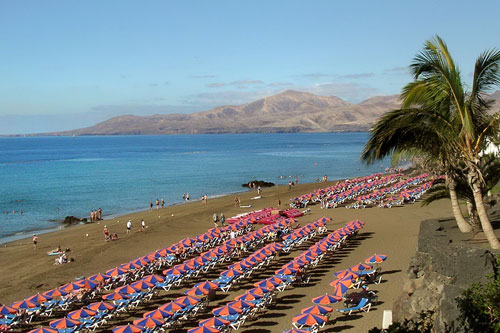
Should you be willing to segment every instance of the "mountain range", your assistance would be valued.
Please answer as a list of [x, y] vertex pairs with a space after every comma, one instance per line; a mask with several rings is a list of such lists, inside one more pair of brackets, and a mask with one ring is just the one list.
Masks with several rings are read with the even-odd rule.
[[[191, 134], [214, 133], [251, 133], [306, 132], [359, 131], [367, 131], [381, 115], [400, 106], [399, 95], [372, 97], [358, 104], [350, 103], [338, 97], [332, 96], [319, 96], [311, 93], [288, 90], [281, 93], [242, 105], [232, 106], [221, 106], [210, 110], [189, 114], [172, 114], [145, 116], [125, 115], [112, 118], [90, 127], [74, 130], [59, 132], [46, 133], [42, 135], [133, 135], [158, 134]], [[496, 106], [500, 104], [500, 90], [490, 96], [497, 100]]]

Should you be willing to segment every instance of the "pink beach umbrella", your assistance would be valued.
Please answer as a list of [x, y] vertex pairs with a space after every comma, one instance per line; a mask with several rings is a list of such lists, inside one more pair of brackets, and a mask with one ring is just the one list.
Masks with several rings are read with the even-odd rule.
[[386, 260], [387, 259], [387, 255], [379, 254], [374, 254], [374, 255], [370, 257], [365, 260], [365, 263], [370, 264], [376, 263], [380, 263]]
[[59, 331], [55, 329], [44, 327], [40, 327], [29, 331], [28, 333], [58, 333]]
[[316, 304], [320, 304], [324, 305], [336, 303], [342, 300], [342, 297], [335, 296], [327, 294], [321, 296], [319, 296], [312, 299], [312, 302]]
[[150, 328], [154, 328], [160, 326], [161, 326], [165, 323], [164, 322], [163, 320], [151, 317], [147, 317], [143, 318], [137, 319], [133, 321], [133, 324], [141, 327]]
[[155, 309], [157, 310], [150, 311], [143, 314], [143, 316], [144, 318], [149, 317], [153, 317], [153, 318], [162, 320], [166, 318], [170, 318], [173, 314], [174, 313], [165, 310], [159, 309]]

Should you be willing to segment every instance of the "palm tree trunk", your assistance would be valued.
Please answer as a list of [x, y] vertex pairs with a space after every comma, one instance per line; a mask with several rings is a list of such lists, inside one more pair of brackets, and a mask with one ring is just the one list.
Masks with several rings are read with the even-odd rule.
[[481, 227], [476, 207], [471, 200], [467, 198], [466, 203], [469, 216], [469, 223], [472, 227], [475, 233], [479, 232], [481, 229]]
[[468, 233], [473, 230], [472, 226], [465, 220], [459, 206], [458, 198], [456, 192], [456, 183], [455, 179], [451, 176], [447, 175], [448, 188], [449, 190], [451, 200], [452, 210], [458, 226], [459, 230], [463, 233]]
[[473, 193], [474, 199], [483, 231], [492, 249], [499, 250], [500, 248], [500, 243], [494, 232], [494, 231], [487, 215], [483, 200], [481, 182], [479, 171], [476, 166], [469, 162], [467, 175], [468, 181]]

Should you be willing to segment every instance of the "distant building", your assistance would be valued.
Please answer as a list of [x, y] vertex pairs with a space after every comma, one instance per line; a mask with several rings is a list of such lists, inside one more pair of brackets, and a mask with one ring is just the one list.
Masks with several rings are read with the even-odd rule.
[[493, 142], [489, 142], [487, 146], [484, 151], [482, 151], [480, 155], [487, 154], [493, 154], [497, 156], [499, 156], [500, 151], [500, 147], [499, 146], [494, 144]]

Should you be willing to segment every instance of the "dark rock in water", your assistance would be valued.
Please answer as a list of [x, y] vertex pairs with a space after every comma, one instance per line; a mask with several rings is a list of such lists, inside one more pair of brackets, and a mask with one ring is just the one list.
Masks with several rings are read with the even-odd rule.
[[87, 223], [87, 218], [79, 218], [72, 216], [66, 216], [63, 222], [65, 224], [78, 224], [82, 222]]
[[248, 183], [242, 184], [242, 187], [249, 187], [249, 184], [251, 184], [255, 183], [255, 188], [259, 187], [260, 185], [261, 189], [263, 187], [271, 187], [275, 186], [275, 184], [271, 182], [267, 182], [259, 180], [255, 180], [257, 181], [252, 181]]

